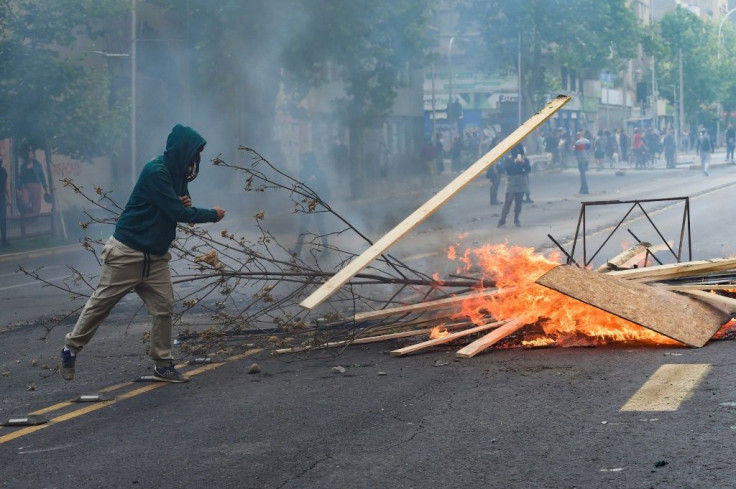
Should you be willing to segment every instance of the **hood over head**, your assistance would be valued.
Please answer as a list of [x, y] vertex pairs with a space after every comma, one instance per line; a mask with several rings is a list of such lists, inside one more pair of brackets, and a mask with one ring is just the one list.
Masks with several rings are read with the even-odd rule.
[[166, 149], [164, 153], [164, 159], [167, 166], [177, 180], [185, 178], [188, 166], [202, 150], [206, 144], [206, 140], [198, 133], [190, 127], [177, 124], [173, 128], [167, 139]]

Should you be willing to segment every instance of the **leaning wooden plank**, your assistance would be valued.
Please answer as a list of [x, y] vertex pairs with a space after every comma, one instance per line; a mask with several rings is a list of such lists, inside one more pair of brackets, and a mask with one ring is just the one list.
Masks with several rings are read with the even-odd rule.
[[312, 309], [323, 302], [354, 276], [397, 241], [407, 234], [415, 227], [425, 220], [457, 193], [486, 171], [492, 165], [568, 102], [572, 98], [564, 95], [559, 95], [482, 157], [458, 176], [429, 200], [342, 269], [300, 303], [303, 308]]
[[471, 298], [492, 296], [503, 292], [496, 289], [487, 289], [482, 291], [450, 297], [442, 299], [403, 306], [359, 313], [354, 315], [354, 321], [359, 322], [396, 315], [414, 312], [421, 312], [429, 310], [441, 309], [447, 307], [451, 307], [458, 303], [461, 303]]
[[664, 289], [626, 280], [608, 274], [604, 274], [565, 265], [554, 268], [538, 279], [537, 283], [644, 327], [691, 346], [701, 347], [711, 338], [728, 319], [728, 315], [700, 301]]
[[450, 342], [458, 338], [495, 328], [504, 323], [502, 322], [493, 322], [487, 324], [454, 333], [452, 333], [442, 337], [429, 340], [392, 351], [390, 353], [391, 356], [402, 356], [426, 348]]
[[646, 253], [651, 245], [650, 243], [643, 242], [637, 244], [611, 259], [597, 269], [598, 272], [605, 272], [618, 269], [625, 263], [631, 259], [641, 254]]
[[502, 326], [464, 347], [455, 354], [459, 358], [471, 358], [499, 341], [523, 327], [526, 323], [517, 319], [509, 321]]
[[[671, 240], [667, 244], [663, 243], [656, 245], [650, 246], [647, 251], [651, 255], [661, 251], [668, 251], [672, 249], [673, 243]], [[640, 266], [639, 264], [642, 258], [641, 256], [634, 256], [629, 260], [621, 264], [620, 267], [623, 269], [628, 269], [633, 268], [636, 266]], [[654, 263], [653, 259], [650, 263]]]
[[632, 279], [642, 281], [656, 281], [689, 276], [711, 273], [727, 270], [736, 269], [736, 258], [724, 258], [720, 259], [716, 259], [659, 265], [634, 269], [610, 272], [607, 276], [613, 276], [626, 279]]
[[655, 284], [671, 291], [679, 292], [700, 291], [714, 291], [716, 290], [736, 292], [736, 284], [704, 284], [694, 283], [692, 284], [675, 285], [665, 284]]

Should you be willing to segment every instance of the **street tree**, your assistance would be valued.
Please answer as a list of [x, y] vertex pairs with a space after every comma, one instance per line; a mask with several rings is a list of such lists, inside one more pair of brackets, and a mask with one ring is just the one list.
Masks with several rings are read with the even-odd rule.
[[523, 114], [525, 118], [535, 111], [549, 94], [560, 85], [557, 70], [564, 68], [579, 75], [581, 79], [597, 79], [602, 69], [614, 74], [620, 71], [628, 59], [635, 57], [643, 31], [627, 0], [610, 0], [603, 2], [596, 0], [469, 0], [459, 2], [461, 14], [460, 29], [466, 32], [478, 32], [484, 42], [466, 47], [486, 72], [521, 73], [521, 83]]
[[112, 0], [8, 0], [0, 4], [0, 109], [0, 138], [14, 138], [16, 151], [32, 148], [42, 148], [46, 154], [47, 173], [51, 175], [51, 154], [56, 153], [83, 159], [110, 153], [120, 146], [119, 142], [124, 134], [127, 108], [114, 108], [108, 102], [109, 85], [105, 73], [92, 67], [89, 61], [90, 42], [103, 34], [100, 28], [108, 19], [121, 13], [120, 3]]
[[274, 159], [274, 125], [278, 96], [284, 95], [294, 117], [306, 117], [302, 103], [310, 90], [328, 84], [342, 89], [334, 92], [332, 110], [340, 123], [350, 130], [350, 163], [351, 181], [360, 186], [365, 175], [363, 156], [363, 130], [379, 123], [391, 110], [398, 88], [405, 84], [407, 70], [421, 67], [429, 43], [426, 28], [431, 2], [412, 0], [353, 0], [349, 2], [284, 0], [277, 2], [262, 0], [224, 0], [217, 2], [190, 0], [184, 3], [171, 0], [158, 0], [172, 20], [179, 25], [186, 42], [198, 55], [191, 58], [193, 98], [208, 101], [208, 112], [238, 143], [258, 148], [260, 152]]
[[[680, 55], [682, 56], [683, 86], [683, 103], [687, 122], [692, 126], [699, 124], [709, 124], [715, 117], [715, 113], [709, 109], [723, 95], [732, 89], [733, 82], [718, 76], [718, 51], [717, 26], [710, 22], [704, 20], [687, 9], [677, 6], [676, 10], [666, 13], [658, 23], [651, 46], [652, 53], [657, 63], [658, 82], [660, 86], [680, 86], [679, 77]], [[674, 95], [663, 90], [660, 95], [673, 101]]]
[[378, 126], [391, 111], [399, 88], [405, 86], [412, 75], [411, 71], [423, 67], [428, 60], [430, 44], [428, 27], [432, 3], [413, 0], [354, 0], [350, 2], [336, 2], [329, 0], [311, 1], [312, 15], [304, 36], [287, 51], [289, 63], [286, 67], [296, 80], [309, 79], [316, 86], [330, 63], [337, 68], [339, 79], [344, 85], [344, 96], [335, 97], [334, 104], [337, 114], [345, 127], [349, 128], [350, 148], [349, 168], [353, 193], [361, 193], [368, 163], [364, 161], [365, 129]]

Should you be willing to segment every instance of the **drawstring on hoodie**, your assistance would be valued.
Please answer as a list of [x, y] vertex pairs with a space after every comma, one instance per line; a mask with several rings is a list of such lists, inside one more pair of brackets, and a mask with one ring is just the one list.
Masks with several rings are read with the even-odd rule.
[[142, 277], [148, 277], [150, 274], [151, 259], [150, 254], [146, 253], [144, 253], [143, 269], [142, 273]]

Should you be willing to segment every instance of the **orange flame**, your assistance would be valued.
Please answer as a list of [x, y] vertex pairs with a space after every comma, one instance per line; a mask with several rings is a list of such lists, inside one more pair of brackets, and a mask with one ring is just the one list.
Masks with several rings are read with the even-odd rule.
[[429, 337], [431, 339], [435, 339], [444, 337], [449, 335], [449, 331], [447, 329], [444, 325], [438, 325], [431, 330]]
[[456, 259], [465, 265], [463, 271], [480, 270], [484, 279], [494, 279], [500, 294], [470, 298], [463, 302], [461, 315], [469, 317], [475, 324], [485, 324], [488, 313], [497, 320], [520, 319], [529, 324], [539, 324], [547, 338], [528, 339], [521, 344], [525, 347], [546, 346], [552, 341], [559, 346], [577, 346], [624, 341], [634, 341], [660, 345], [679, 345], [680, 343], [655, 332], [615, 316], [535, 283], [539, 277], [561, 263], [559, 253], [547, 258], [530, 248], [497, 244], [467, 251]]

